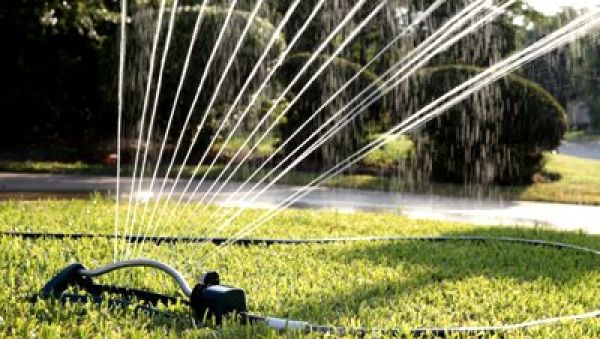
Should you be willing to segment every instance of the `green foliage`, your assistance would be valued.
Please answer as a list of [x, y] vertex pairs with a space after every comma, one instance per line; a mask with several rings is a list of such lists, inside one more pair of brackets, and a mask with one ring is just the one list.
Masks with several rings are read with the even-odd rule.
[[[512, 244], [408, 242], [366, 242], [324, 245], [233, 247], [220, 256], [209, 255], [199, 260], [201, 253], [215, 254], [215, 246], [184, 245], [145, 246], [145, 256], [166, 262], [181, 271], [190, 283], [205, 269], [218, 269], [224, 283], [242, 287], [247, 291], [250, 309], [259, 314], [294, 318], [319, 323], [346, 326], [390, 327], [494, 325], [595, 310], [600, 303], [600, 261], [595, 257], [570, 251]], [[212, 337], [229, 338], [252, 337], [277, 337], [283, 334], [255, 326], [247, 327], [229, 323], [218, 329], [197, 328], [185, 321], [176, 322], [133, 315], [133, 310], [111, 310], [106, 306], [69, 304], [41, 301], [33, 305], [28, 298], [61, 268], [76, 260], [89, 267], [98, 267], [112, 260], [113, 241], [100, 239], [70, 240], [24, 240], [1, 236], [0, 241], [0, 284], [0, 336], [17, 337], [129, 337], [182, 338]], [[507, 236], [554, 240], [598, 249], [599, 237], [532, 229], [504, 228], [482, 228], [452, 223], [410, 220], [393, 214], [343, 214], [289, 209], [260, 229], [255, 236], [276, 237], [310, 237], [366, 235], [462, 235]], [[88, 200], [21, 202], [0, 203], [0, 229], [51, 232], [84, 232], [113, 233], [113, 201], [96, 198]], [[141, 288], [172, 294], [179, 289], [167, 275], [146, 268], [112, 273], [102, 278], [102, 282]], [[599, 337], [600, 328], [598, 321], [590, 320], [497, 334], [522, 337]], [[172, 225], [161, 230], [160, 234], [203, 234], [205, 227], [185, 228], [178, 218]], [[254, 219], [264, 211], [252, 210], [242, 214], [238, 227]], [[184, 318], [190, 315], [184, 305], [171, 310]], [[285, 337], [306, 337], [303, 333], [290, 332]]]
[[[444, 181], [511, 184], [531, 182], [533, 175], [541, 170], [544, 151], [555, 149], [559, 144], [566, 130], [566, 118], [565, 111], [555, 99], [538, 85], [521, 77], [511, 75], [473, 96], [427, 125], [422, 132], [425, 144], [423, 157], [429, 156], [432, 166], [432, 174], [435, 179]], [[447, 66], [425, 70], [420, 75], [423, 87], [428, 89], [424, 94], [424, 103], [432, 101], [471, 77], [482, 70], [476, 68], [459, 66]]]
[[[225, 68], [247, 23], [250, 12], [239, 10], [234, 11], [230, 20], [222, 42], [217, 50], [205, 81], [202, 81], [209, 60], [215, 44], [228, 12], [226, 7], [209, 6], [204, 9], [204, 15], [177, 107], [172, 126], [182, 126], [197, 95], [195, 110], [185, 133], [188, 138], [183, 142], [189, 144], [204, 116], [204, 111], [215, 93], [218, 93], [205, 125], [196, 144], [197, 149], [204, 149], [233, 101], [252, 72], [255, 65], [275, 31], [275, 27], [266, 19], [257, 17], [253, 22], [218, 92], [217, 87], [219, 81], [225, 72]], [[180, 81], [194, 28], [201, 6], [184, 6], [178, 9], [173, 36], [166, 65], [157, 113], [157, 130], [164, 131], [169, 118]], [[146, 32], [152, 31], [156, 21], [156, 13], [140, 10], [134, 15], [131, 30], [130, 42], [134, 51], [137, 46], [146, 53], [132, 60], [132, 68], [140, 67], [140, 61], [150, 57], [150, 51], [147, 46], [152, 45], [153, 37]], [[280, 35], [271, 48], [266, 60], [260, 68], [246, 91], [248, 96], [256, 90], [267, 69], [267, 62], [279, 54], [285, 46], [285, 39]], [[129, 118], [133, 122], [140, 118], [142, 90], [147, 79], [131, 88], [131, 97], [137, 104], [137, 109], [129, 111]], [[246, 107], [243, 100], [232, 113], [238, 114]], [[170, 134], [170, 142], [176, 142], [180, 131], [177, 130]], [[250, 120], [259, 113], [257, 109], [252, 109], [248, 118]], [[165, 19], [163, 32], [167, 31], [169, 21]], [[145, 75], [146, 68], [142, 67], [138, 72]], [[204, 86], [197, 92], [201, 81]], [[229, 123], [234, 120], [230, 118]]]
[[[0, 3], [0, 29], [11, 34], [0, 35], [0, 44], [5, 47], [0, 60], [7, 70], [1, 90], [0, 105], [12, 123], [0, 126], [0, 151], [18, 151], [17, 157], [49, 159], [99, 161], [103, 154], [95, 149], [105, 148], [108, 141], [112, 150], [116, 129], [116, 107], [117, 25], [120, 19], [119, 3], [107, 0], [47, 1], [8, 1]], [[127, 90], [126, 97], [125, 126], [134, 125], [139, 117], [147, 74], [149, 52], [156, 16], [156, 1], [130, 1], [128, 33]], [[198, 8], [197, 6], [182, 6], [176, 20], [176, 28], [165, 74], [157, 124], [158, 128], [164, 129], [178, 83]], [[230, 99], [239, 89], [274, 31], [274, 27], [267, 19], [257, 18], [254, 22], [234, 66], [235, 77], [230, 77], [222, 91], [222, 98]], [[206, 15], [192, 62], [180, 105], [182, 109], [189, 107], [211, 50], [205, 47], [213, 44], [227, 11], [220, 7], [211, 6], [206, 9]], [[213, 78], [219, 75], [250, 13], [237, 9], [232, 17], [226, 41], [217, 55], [218, 62], [213, 65]], [[200, 98], [200, 102], [207, 102], [213, 92], [216, 80], [210, 78]], [[275, 56], [286, 45], [282, 35], [271, 50]], [[22, 150], [32, 144], [42, 151], [29, 153]], [[223, 116], [217, 101], [215, 120]], [[178, 114], [175, 123], [181, 126], [184, 114]], [[196, 114], [191, 125], [196, 123], [200, 114]], [[163, 33], [168, 23], [165, 18]]]
[[[535, 60], [529, 65], [524, 68], [523, 73], [529, 78], [537, 82], [559, 100], [562, 105], [566, 107], [571, 102], [583, 102], [590, 108], [591, 120], [591, 126], [586, 123], [578, 126], [573, 122], [569, 122], [571, 128], [587, 128], [600, 127], [600, 93], [598, 83], [598, 74], [600, 74], [600, 62], [597, 56], [600, 51], [600, 31], [597, 29], [589, 31], [586, 35], [559, 49]], [[532, 21], [535, 25], [522, 38], [522, 45], [529, 44], [536, 40], [561, 27], [575, 18], [581, 15], [581, 11], [570, 8], [565, 8], [554, 16], [541, 16]]]
[[[327, 68], [308, 89], [287, 114], [285, 123], [280, 125], [280, 133], [283, 140], [291, 135], [338, 90], [360, 70], [362, 66], [342, 58], [335, 58]], [[380, 113], [381, 108], [378, 104], [374, 104], [350, 124], [338, 132], [332, 139], [316, 150], [305, 161], [305, 165], [320, 167], [335, 164], [349, 155], [365, 144], [368, 134], [368, 126], [364, 123], [366, 115], [372, 119]], [[367, 86], [379, 84], [377, 76], [367, 69], [343, 92], [339, 95], [328, 105], [290, 142], [285, 146], [285, 152], [290, 152], [294, 149], [325, 122], [330, 117], [335, 114], [354, 98]], [[288, 58], [282, 67], [282, 82], [288, 83], [296, 76], [309, 57], [310, 53], [299, 53]], [[295, 97], [298, 92], [316, 71], [330, 56], [322, 55], [312, 65], [294, 88], [291, 95]], [[318, 134], [321, 136], [332, 128], [325, 128]], [[345, 109], [343, 116], [349, 115], [352, 109]], [[352, 108], [361, 101], [356, 101]], [[377, 90], [377, 85], [372, 89]], [[335, 121], [340, 121], [337, 117]]]
[[[404, 135], [399, 137], [388, 137], [389, 139], [384, 146], [367, 154], [367, 155], [361, 162], [362, 164], [380, 169], [390, 168], [397, 164], [399, 160], [405, 160], [411, 158], [414, 152], [414, 142]], [[375, 140], [378, 135], [370, 136], [369, 141]]]
[[[117, 4], [111, 1], [96, 0], [92, 1], [85, 0], [71, 1], [7, 0], [0, 3], [0, 38], [0, 44], [3, 48], [0, 59], [4, 69], [0, 100], [5, 122], [0, 125], [0, 151], [25, 146], [33, 142], [42, 143], [51, 143], [58, 149], [65, 141], [68, 146], [104, 139], [113, 134], [114, 119], [106, 119], [104, 115], [113, 112], [111, 97], [103, 97], [103, 89], [111, 85], [107, 77], [113, 70], [112, 58], [106, 58], [112, 51], [106, 37], [114, 34], [115, 13], [111, 12]], [[62, 149], [64, 159], [77, 157], [78, 150]]]

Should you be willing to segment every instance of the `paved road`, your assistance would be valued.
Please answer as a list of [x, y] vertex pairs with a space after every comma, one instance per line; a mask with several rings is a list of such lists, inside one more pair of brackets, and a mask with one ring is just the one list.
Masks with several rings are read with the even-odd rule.
[[577, 157], [591, 159], [600, 160], [600, 141], [594, 141], [592, 142], [565, 142], [559, 147], [558, 151], [559, 153]]
[[[296, 202], [292, 207], [301, 208], [311, 208], [334, 209], [342, 212], [363, 211], [384, 211], [400, 213], [412, 218], [457, 221], [483, 225], [538, 225], [570, 230], [581, 229], [589, 233], [600, 234], [600, 207], [563, 204], [483, 200], [400, 193], [392, 193], [347, 189], [338, 189], [320, 188]], [[111, 177], [35, 174], [0, 173], [0, 192], [34, 192], [44, 196], [48, 194], [75, 195], [87, 192], [100, 191], [113, 191], [115, 186], [115, 178]], [[239, 183], [231, 183], [224, 189], [223, 193], [216, 197], [215, 202], [224, 205], [250, 205], [250, 207], [273, 207], [299, 188], [283, 185], [274, 187], [253, 203], [237, 201], [239, 196], [232, 196], [232, 201], [226, 204], [225, 200], [239, 187]], [[196, 200], [207, 190], [211, 182], [206, 182], [200, 188]], [[127, 188], [131, 185], [129, 179], [124, 179], [123, 188]], [[182, 182], [177, 188], [176, 192], [181, 192], [184, 186]]]

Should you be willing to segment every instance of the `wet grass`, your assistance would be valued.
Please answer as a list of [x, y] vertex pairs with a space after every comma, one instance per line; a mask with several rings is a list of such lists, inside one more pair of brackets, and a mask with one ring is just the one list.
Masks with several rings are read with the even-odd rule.
[[[350, 174], [340, 175], [329, 180], [323, 185], [331, 187], [366, 189], [370, 190], [399, 191], [450, 196], [512, 200], [551, 202], [593, 205], [600, 205], [600, 161], [584, 159], [558, 154], [546, 154], [545, 164], [541, 179], [527, 186], [491, 186], [462, 185], [439, 183], [412, 183], [408, 184], [398, 179], [367, 174]], [[315, 175], [299, 172], [293, 172], [286, 179], [288, 183], [297, 184], [303, 184], [313, 179]]]
[[[566, 250], [492, 243], [365, 242], [327, 245], [232, 247], [221, 256], [201, 255], [214, 253], [215, 247], [186, 244], [145, 247], [145, 256], [166, 262], [181, 270], [190, 282], [204, 269], [216, 269], [221, 273], [223, 282], [245, 288], [248, 294], [250, 309], [256, 313], [301, 319], [313, 322], [346, 326], [398, 327], [500, 324], [594, 310], [600, 305], [600, 259]], [[61, 305], [51, 302], [28, 303], [24, 298], [35, 292], [54, 274], [69, 262], [79, 261], [91, 268], [104, 264], [113, 258], [113, 242], [105, 239], [69, 240], [24, 240], [1, 236], [0, 241], [0, 336], [29, 337], [276, 337], [280, 334], [261, 328], [226, 324], [220, 329], [194, 328], [188, 323], [138, 317], [127, 311], [112, 311], [102, 306]], [[575, 233], [561, 233], [541, 229], [499, 228], [483, 228], [454, 223], [409, 220], [393, 214], [340, 214], [326, 211], [288, 210], [257, 231], [256, 236], [275, 237], [308, 237], [354, 235], [457, 235], [508, 236], [554, 240], [600, 249], [600, 237]], [[23, 230], [49, 232], [94, 232], [111, 234], [113, 230], [113, 203], [96, 196], [86, 200], [25, 202], [17, 201], [0, 203], [0, 230]], [[512, 336], [537, 337], [600, 337], [600, 320], [589, 320], [508, 333]], [[104, 282], [124, 284], [169, 293], [176, 291], [174, 283], [165, 275], [141, 269], [128, 272], [115, 273], [103, 278]], [[202, 235], [207, 231], [203, 222], [188, 224], [175, 217], [172, 224], [159, 230], [164, 235]], [[256, 218], [263, 211], [253, 210], [244, 213], [234, 229]], [[184, 317], [188, 315], [183, 307], [172, 310]], [[301, 333], [288, 333], [284, 336], [303, 337]], [[202, 221], [204, 214], [199, 214], [195, 220]]]
[[596, 131], [597, 132], [592, 132], [579, 130], [577, 131], [571, 131], [566, 133], [565, 138], [566, 141], [575, 142], [589, 142], [600, 141], [600, 132]]
[[583, 159], [564, 155], [554, 154], [556, 155], [547, 155], [547, 162], [545, 166], [545, 172], [559, 176], [558, 180], [545, 183], [541, 182], [528, 187], [519, 193], [519, 197], [524, 200], [551, 201], [584, 204], [589, 204], [600, 205], [600, 161]]
[[[329, 187], [352, 188], [370, 190], [397, 191], [478, 198], [482, 197], [499, 199], [600, 205], [600, 161], [585, 159], [558, 154], [547, 154], [543, 173], [540, 177], [550, 179], [538, 181], [528, 186], [495, 186], [489, 187], [469, 186], [440, 183], [406, 183], [399, 179], [383, 175], [363, 174], [343, 174], [329, 180], [323, 185]], [[114, 175], [115, 167], [99, 164], [48, 162], [24, 162], [0, 161], [0, 171], [36, 173]], [[370, 166], [374, 168], [389, 167], [391, 158], [407, 155], [410, 151], [410, 141], [400, 140], [370, 154], [364, 161], [363, 165]], [[281, 184], [296, 185], [303, 185], [314, 179], [319, 174], [297, 171], [292, 171], [280, 181]], [[242, 181], [246, 179], [252, 168], [250, 167], [235, 174], [233, 180]], [[206, 178], [216, 178], [223, 168], [224, 164], [216, 164]], [[194, 166], [184, 168], [183, 175], [189, 177], [194, 173]], [[202, 166], [196, 177], [200, 177], [208, 170], [208, 166]], [[266, 171], [256, 177], [261, 178]], [[129, 170], [125, 166], [124, 173]]]

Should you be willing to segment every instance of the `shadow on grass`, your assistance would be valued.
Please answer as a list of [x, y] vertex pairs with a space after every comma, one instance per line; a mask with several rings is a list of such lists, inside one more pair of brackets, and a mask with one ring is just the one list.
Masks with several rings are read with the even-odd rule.
[[[321, 323], [347, 317], [365, 317], [365, 312], [394, 312], [392, 308], [385, 310], [387, 306], [400, 300], [410, 302], [402, 306], [414, 312], [407, 318], [422, 322], [422, 326], [433, 326], [438, 324], [430, 318], [421, 319], [419, 307], [439, 308], [440, 313], [462, 312], [464, 305], [456, 303], [454, 310], [440, 305], [452, 305], [452, 298], [441, 301], [435, 297], [457, 290], [452, 284], [474, 279], [467, 287], [477, 289], [477, 279], [499, 279], [499, 285], [487, 285], [488, 289], [511, 288], [500, 286], [507, 280], [516, 281], [518, 288], [542, 279], [550, 291], [562, 297], [563, 289], [582, 282], [584, 274], [600, 272], [600, 258], [595, 258], [591, 255], [568, 250], [518, 244], [460, 241], [441, 243], [414, 241], [400, 242], [376, 242], [342, 245], [328, 253], [328, 259], [340, 267], [361, 261], [376, 269], [382, 268], [390, 272], [410, 272], [405, 276], [390, 276], [370, 282], [369, 277], [357, 275], [353, 272], [339, 271], [340, 277], [330, 277], [334, 280], [339, 278], [354, 285], [350, 288], [339, 289], [330, 287], [305, 296], [301, 304], [286, 306], [286, 313], [273, 315]], [[600, 236], [593, 236], [533, 229], [484, 228], [468, 233], [449, 233], [444, 235], [459, 236], [513, 237], [561, 242], [593, 248], [600, 249]], [[491, 305], [518, 307], [519, 300], [502, 300], [498, 297], [507, 291], [487, 295], [482, 291], [467, 291], [469, 301], [484, 299], [484, 310]], [[147, 330], [159, 330], [168, 328], [176, 333], [181, 333], [192, 328], [181, 323], [173, 324], [164, 319], [155, 319], [143, 325]], [[54, 314], [55, 321], [68, 321], [59, 314]], [[412, 296], [423, 290], [428, 291], [414, 300]], [[489, 314], [490, 319], [496, 316], [490, 309]], [[321, 248], [334, 245], [314, 245]], [[463, 313], [477, 312], [470, 309]], [[330, 282], [314, 282], [326, 285]], [[556, 315], [552, 310], [547, 315]], [[536, 297], [529, 295], [526, 300]], [[547, 293], [545, 288], [540, 294]], [[380, 313], [376, 317], [383, 317]]]
[[[541, 277], [548, 278], [558, 283], [565, 283], [578, 278], [582, 271], [600, 271], [600, 257], [595, 260], [582, 260], [586, 258], [595, 259], [592, 255], [571, 250], [502, 242], [456, 241], [445, 242], [407, 241], [399, 242], [373, 243], [345, 253], [337, 260], [348, 261], [366, 258], [373, 265], [383, 265], [391, 267], [408, 263], [427, 266], [432, 272], [433, 281], [437, 281], [436, 277], [453, 279], [474, 276], [507, 277], [524, 281], [530, 281]], [[598, 247], [600, 236], [586, 236], [569, 233], [560, 233], [535, 229], [497, 229], [487, 228], [468, 233], [452, 234], [445, 235], [452, 236], [512, 237], [519, 238], [547, 240], [572, 244], [581, 244]]]
[[[366, 243], [362, 246], [348, 246], [331, 258], [342, 264], [365, 261], [375, 269], [393, 270], [409, 270], [410, 276], [391, 277], [370, 283], [362, 277], [347, 271], [348, 279], [357, 281], [356, 287], [336, 293], [307, 296], [304, 304], [289, 311], [289, 317], [317, 321], [327, 321], [327, 317], [315, 318], [315, 314], [335, 313], [339, 317], [357, 315], [367, 309], [385, 308], [392, 303], [410, 302], [404, 308], [415, 308], [415, 318], [420, 318], [419, 308], [434, 307], [443, 313], [456, 314], [463, 312], [467, 314], [474, 310], [463, 310], [457, 300], [463, 297], [471, 302], [483, 299], [490, 310], [489, 317], [496, 317], [492, 310], [498, 307], [518, 307], [503, 299], [503, 289], [517, 288], [512, 293], [519, 294], [522, 287], [529, 295], [524, 296], [524, 300], [540, 297], [547, 293], [553, 293], [553, 307], [559, 307], [556, 297], [579, 306], [585, 298], [578, 300], [567, 300], [566, 290], [571, 289], [570, 293], [576, 293], [575, 286], [584, 282], [588, 273], [600, 272], [600, 257], [574, 250], [500, 242], [452, 241], [448, 242], [403, 241], [393, 242]], [[469, 233], [451, 233], [446, 236], [510, 237], [553, 241], [600, 249], [600, 236], [596, 236], [536, 229], [485, 228]], [[492, 292], [477, 291], [479, 281], [494, 281], [485, 286], [486, 291]], [[461, 296], [444, 294], [457, 292], [462, 284], [467, 290], [460, 290]], [[422, 290], [432, 294], [413, 297]], [[439, 296], [449, 298], [440, 301]], [[541, 314], [547, 315], [542, 307]], [[552, 310], [547, 316], [555, 315]], [[521, 305], [525, 308], [530, 305]], [[540, 290], [534, 289], [542, 286]]]

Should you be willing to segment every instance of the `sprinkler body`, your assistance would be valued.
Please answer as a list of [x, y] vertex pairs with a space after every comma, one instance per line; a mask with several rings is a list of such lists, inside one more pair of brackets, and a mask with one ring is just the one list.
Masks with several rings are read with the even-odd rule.
[[194, 312], [195, 317], [203, 323], [210, 321], [214, 321], [219, 326], [222, 322], [224, 317], [231, 314], [242, 314], [247, 312], [246, 299], [244, 290], [236, 287], [220, 285], [220, 280], [217, 272], [207, 272], [202, 275], [199, 282], [194, 288], [190, 297], [190, 305]]
[[[220, 285], [220, 279], [217, 272], [209, 272], [203, 273], [197, 285], [192, 290], [188, 287], [183, 278], [176, 270], [164, 264], [152, 260], [140, 259], [114, 263], [97, 270], [88, 270], [81, 264], [77, 263], [68, 265], [54, 276], [38, 293], [37, 298], [55, 298], [65, 302], [90, 302], [101, 303], [106, 300], [111, 307], [128, 306], [132, 304], [134, 299], [142, 304], [135, 309], [151, 315], [165, 312], [156, 311], [152, 308], [160, 303], [167, 305], [179, 302], [189, 305], [193, 311], [195, 319], [203, 324], [215, 324], [220, 325], [225, 317], [236, 314], [241, 315], [247, 312], [245, 293], [243, 289], [230, 286]], [[157, 268], [172, 276], [179, 284], [189, 300], [131, 288], [97, 284], [93, 280], [93, 278], [120, 268], [141, 266]], [[85, 291], [88, 295], [69, 293], [70, 287]], [[104, 294], [120, 295], [122, 299], [105, 299]]]

